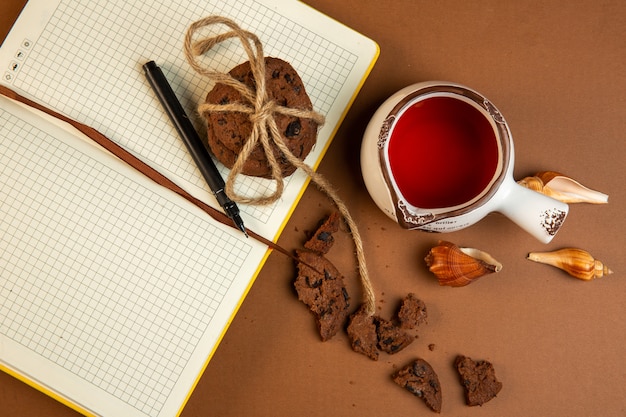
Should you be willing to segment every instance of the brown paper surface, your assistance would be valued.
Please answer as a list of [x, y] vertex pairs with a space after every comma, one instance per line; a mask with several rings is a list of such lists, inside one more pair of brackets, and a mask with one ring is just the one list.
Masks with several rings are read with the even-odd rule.
[[[310, 5], [376, 40], [381, 48], [381, 56], [337, 134], [319, 169], [334, 185], [360, 227], [380, 315], [391, 317], [400, 298], [412, 291], [427, 303], [429, 318], [413, 344], [396, 355], [381, 354], [377, 363], [352, 351], [345, 333], [322, 343], [308, 309], [298, 301], [292, 286], [295, 270], [292, 260], [279, 253], [272, 253], [181, 415], [185, 416], [379, 416], [430, 415], [425, 403], [394, 384], [390, 374], [418, 356], [428, 361], [439, 375], [443, 394], [442, 416], [626, 416], [626, 306], [624, 193], [626, 144], [626, 3], [616, 0], [601, 2], [477, 1], [395, 2], [307, 0]], [[397, 90], [412, 83], [437, 79], [462, 83], [483, 93], [500, 109], [510, 126], [515, 144], [515, 175], [517, 179], [541, 170], [558, 170], [610, 196], [608, 206], [574, 204], [562, 229], [548, 246], [540, 243], [497, 212], [467, 230], [441, 235], [403, 231], [373, 204], [361, 179], [359, 159], [361, 136], [377, 105]], [[440, 239], [486, 250], [504, 265], [502, 271], [462, 288], [440, 287], [424, 265], [423, 256]], [[579, 281], [554, 268], [525, 260], [527, 252], [557, 249], [567, 245], [586, 249], [611, 267], [615, 274], [590, 282]], [[466, 407], [461, 386], [452, 364], [457, 353], [492, 362], [503, 387], [498, 397], [480, 407]], [[8, 375], [0, 373], [0, 401], [3, 415], [40, 416], [70, 416], [76, 413]], [[278, 242], [285, 248], [299, 248], [306, 235], [333, 208], [325, 196], [310, 185]], [[344, 231], [328, 256], [345, 275], [354, 310], [361, 298], [351, 240]], [[24, 2], [9, 0], [0, 4], [0, 37], [6, 34]]]

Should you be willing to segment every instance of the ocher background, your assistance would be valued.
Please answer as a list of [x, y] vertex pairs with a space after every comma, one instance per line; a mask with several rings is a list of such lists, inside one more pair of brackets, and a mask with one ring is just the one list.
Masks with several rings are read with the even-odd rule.
[[[626, 3], [619, 0], [532, 1], [460, 0], [425, 1], [355, 1], [307, 0], [310, 5], [379, 42], [381, 55], [318, 170], [335, 185], [361, 229], [380, 315], [391, 316], [401, 297], [413, 291], [428, 304], [429, 319], [415, 344], [394, 356], [382, 355], [377, 363], [353, 352], [344, 333], [322, 344], [307, 308], [298, 301], [291, 286], [295, 271], [291, 260], [276, 252], [270, 257], [185, 408], [181, 416], [412, 416], [432, 413], [418, 399], [393, 384], [389, 375], [416, 357], [427, 359], [438, 373], [443, 390], [443, 415], [493, 417], [562, 416], [577, 417], [626, 415], [626, 325], [625, 228], [626, 44]], [[375, 207], [364, 187], [359, 166], [360, 139], [369, 118], [383, 100], [405, 85], [433, 79], [456, 81], [482, 92], [501, 110], [510, 125], [516, 148], [515, 175], [517, 179], [541, 170], [559, 170], [611, 196], [607, 206], [573, 205], [563, 228], [549, 246], [539, 243], [503, 216], [494, 214], [467, 230], [444, 235], [402, 231]], [[485, 250], [505, 265], [501, 272], [463, 288], [442, 288], [425, 268], [423, 256], [441, 238]], [[461, 388], [451, 362], [458, 353], [491, 361], [504, 386], [497, 398], [481, 407], [465, 407]], [[616, 273], [592, 282], [581, 282], [555, 269], [525, 260], [527, 252], [556, 249], [567, 246], [583, 247], [608, 264]], [[71, 416], [77, 413], [5, 374], [0, 374], [0, 416]], [[332, 206], [324, 195], [310, 186], [278, 242], [294, 250]], [[329, 256], [346, 277], [355, 309], [360, 296], [351, 240], [343, 232]], [[0, 40], [5, 36], [24, 3], [18, 0], [0, 2]]]

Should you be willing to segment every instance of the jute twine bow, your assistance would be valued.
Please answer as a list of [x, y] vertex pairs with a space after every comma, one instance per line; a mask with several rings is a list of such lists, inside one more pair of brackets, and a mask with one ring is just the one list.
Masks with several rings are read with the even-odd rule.
[[[246, 204], [269, 205], [281, 198], [284, 188], [284, 180], [280, 166], [274, 155], [271, 144], [275, 145], [290, 163], [297, 168], [303, 170], [320, 189], [329, 196], [347, 223], [355, 244], [360, 278], [364, 293], [364, 301], [368, 314], [372, 315], [375, 311], [375, 295], [367, 270], [362, 241], [357, 226], [345, 205], [329, 182], [320, 174], [294, 155], [284, 143], [274, 118], [274, 114], [278, 113], [294, 117], [311, 119], [319, 125], [324, 124], [324, 117], [316, 112], [304, 109], [297, 109], [281, 106], [268, 98], [265, 81], [265, 62], [262, 44], [256, 35], [239, 27], [236, 23], [227, 18], [219, 16], [208, 16], [192, 24], [187, 31], [184, 42], [185, 57], [192, 68], [199, 74], [207, 77], [214, 82], [230, 86], [240, 93], [246, 103], [211, 104], [203, 103], [198, 106], [198, 112], [204, 116], [213, 112], [239, 112], [249, 115], [252, 126], [252, 131], [237, 158], [227, 178], [225, 190], [227, 194], [233, 201]], [[204, 54], [219, 43], [232, 38], [239, 38], [249, 60], [256, 86], [254, 90], [230, 75], [206, 69], [197, 61], [196, 57]], [[235, 191], [236, 178], [242, 173], [244, 164], [259, 142], [262, 147], [271, 168], [271, 177], [277, 187], [271, 194], [253, 197], [240, 195]], [[194, 40], [198, 31], [205, 27], [220, 24], [227, 26], [230, 30], [224, 33]]]

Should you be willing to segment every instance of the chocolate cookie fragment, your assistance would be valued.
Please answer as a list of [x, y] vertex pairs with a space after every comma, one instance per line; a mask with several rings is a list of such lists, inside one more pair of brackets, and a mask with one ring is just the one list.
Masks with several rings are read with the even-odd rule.
[[368, 314], [364, 304], [359, 309], [350, 316], [349, 320], [349, 324], [347, 328], [347, 332], [350, 339], [352, 348], [355, 352], [364, 354], [374, 361], [379, 359], [377, 328], [374, 316]]
[[322, 255], [308, 251], [296, 251], [297, 258], [301, 261], [297, 263], [298, 274], [294, 283], [299, 300], [308, 306], [314, 316], [322, 341], [329, 340], [342, 328], [348, 314], [349, 298], [347, 291], [344, 285], [343, 277], [332, 263]]
[[407, 390], [424, 401], [429, 408], [438, 413], [441, 413], [442, 401], [442, 396], [440, 384], [437, 375], [429, 363], [419, 357], [412, 363], [407, 365], [398, 371], [393, 376], [394, 382]]
[[475, 406], [484, 404], [496, 396], [502, 388], [502, 383], [497, 380], [495, 375], [495, 371], [491, 363], [483, 360], [478, 361], [474, 361], [470, 358], [459, 354], [455, 360], [454, 364], [460, 376], [461, 382], [465, 391], [466, 404], [469, 406]]
[[350, 316], [350, 322], [347, 330], [354, 351], [364, 354], [374, 360], [378, 359], [379, 350], [390, 354], [394, 354], [404, 349], [417, 338], [414, 332], [410, 333], [407, 331], [413, 329], [426, 320], [426, 304], [410, 292], [402, 301], [399, 309], [394, 319], [388, 320], [374, 315], [368, 316], [363, 305]]
[[314, 234], [304, 245], [305, 248], [324, 254], [328, 253], [334, 242], [333, 233], [337, 232], [339, 228], [341, 217], [338, 212], [333, 212], [323, 221]]
[[[232, 167], [252, 131], [252, 124], [249, 114], [228, 111], [226, 112], [212, 112], [207, 117], [207, 137], [209, 148], [218, 160], [228, 167]], [[265, 80], [268, 99], [281, 106], [302, 110], [311, 111], [313, 107], [300, 77], [290, 64], [277, 58], [265, 57]], [[290, 116], [276, 112], [274, 118], [282, 139], [292, 154], [300, 159], [304, 159], [311, 150], [317, 139], [317, 123], [310, 119]], [[242, 174], [261, 177], [271, 177], [271, 169], [262, 146], [258, 143], [244, 165]], [[224, 105], [234, 103], [240, 103], [252, 107], [235, 88], [218, 82], [206, 97], [207, 103]], [[252, 89], [256, 89], [256, 83], [251, 70], [250, 62], [248, 61], [232, 69], [229, 74]], [[291, 175], [297, 169], [288, 162], [276, 145], [272, 144], [272, 150], [281, 168], [283, 177]]]
[[415, 336], [409, 334], [391, 321], [376, 316], [378, 344], [379, 349], [387, 353], [392, 354], [396, 353], [407, 347], [409, 345], [415, 340]]
[[427, 310], [424, 302], [416, 297], [414, 293], [409, 293], [402, 301], [397, 315], [400, 323], [400, 327], [404, 329], [413, 329], [417, 327], [421, 324], [426, 321], [427, 315]]

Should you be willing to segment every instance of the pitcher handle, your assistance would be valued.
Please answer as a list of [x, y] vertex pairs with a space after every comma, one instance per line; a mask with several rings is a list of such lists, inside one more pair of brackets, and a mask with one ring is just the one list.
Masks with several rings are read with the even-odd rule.
[[518, 225], [543, 243], [549, 243], [554, 237], [561, 227], [567, 216], [569, 209], [567, 204], [532, 190], [526, 188], [517, 184], [512, 178], [508, 186], [510, 191], [503, 200], [498, 210]]

